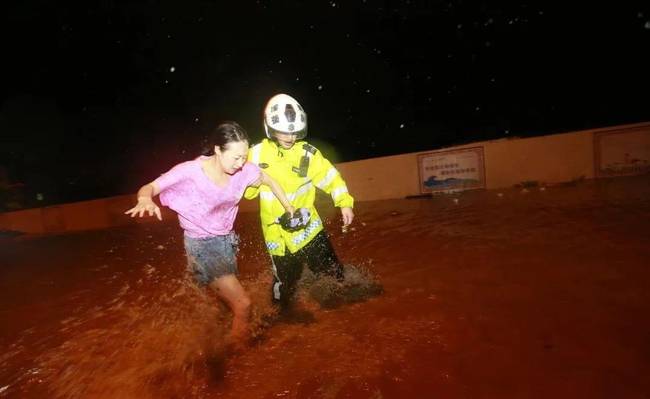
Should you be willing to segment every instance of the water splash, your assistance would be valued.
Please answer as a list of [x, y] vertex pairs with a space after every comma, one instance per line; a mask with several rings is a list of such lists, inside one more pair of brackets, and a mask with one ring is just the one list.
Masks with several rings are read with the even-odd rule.
[[[159, 273], [152, 265], [144, 265], [133, 287], [125, 283], [106, 307], [95, 306], [83, 315], [61, 320], [60, 333], [68, 333], [69, 338], [56, 348], [45, 353], [36, 360], [53, 396], [59, 398], [104, 398], [127, 397], [149, 398], [166, 397], [201, 397], [211, 385], [218, 384], [225, 376], [225, 362], [228, 354], [227, 337], [231, 320], [230, 312], [210, 291], [197, 287], [188, 277], [172, 278]], [[266, 305], [259, 294], [260, 288], [270, 278], [264, 274], [250, 284], [256, 305], [253, 310], [252, 328], [255, 336], [261, 334], [273, 312], [268, 299]]]
[[335, 278], [328, 276], [315, 276], [307, 267], [299, 283], [299, 289], [304, 293], [303, 296], [316, 302], [323, 308], [332, 308], [351, 303], [360, 302], [381, 294], [383, 289], [376, 276], [366, 267], [347, 264], [344, 267], [344, 281], [338, 282]]

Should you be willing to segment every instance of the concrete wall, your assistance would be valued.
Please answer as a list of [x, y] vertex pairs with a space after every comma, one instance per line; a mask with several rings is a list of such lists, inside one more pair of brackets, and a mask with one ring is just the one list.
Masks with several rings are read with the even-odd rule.
[[[583, 176], [590, 179], [594, 176], [593, 147], [593, 131], [572, 133], [523, 139], [505, 139], [467, 144], [428, 152], [433, 153], [455, 149], [483, 147], [485, 160], [485, 181], [487, 189], [510, 187], [521, 182], [534, 180], [540, 182], [553, 183], [571, 180]], [[422, 152], [343, 163], [337, 166], [348, 183], [350, 191], [359, 201], [398, 198], [420, 194], [418, 164], [417, 156]]]
[[[630, 125], [522, 139], [518, 138], [479, 142], [442, 149], [342, 163], [337, 166], [347, 182], [350, 190], [357, 201], [363, 201], [402, 198], [420, 194], [418, 154], [442, 152], [455, 149], [483, 147], [485, 174], [485, 188], [490, 189], [509, 187], [529, 180], [549, 184], [569, 181], [580, 178], [594, 178], [596, 166], [594, 153], [603, 149], [594, 148], [594, 134], [641, 132], [641, 140], [650, 148], [650, 123]], [[135, 204], [135, 195], [129, 195], [0, 214], [0, 230], [9, 230], [30, 233], [48, 233], [103, 228], [133, 223], [151, 222], [155, 218], [132, 219], [124, 215], [124, 211]], [[242, 200], [240, 210], [244, 212], [258, 210], [257, 201]], [[165, 208], [163, 218], [175, 218], [175, 214]]]

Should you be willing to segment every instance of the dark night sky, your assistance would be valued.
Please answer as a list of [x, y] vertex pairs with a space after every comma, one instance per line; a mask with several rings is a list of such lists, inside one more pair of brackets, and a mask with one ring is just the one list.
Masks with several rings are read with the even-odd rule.
[[[200, 136], [222, 119], [237, 119], [256, 141], [262, 137], [261, 110], [267, 98], [280, 91], [292, 94], [303, 104], [310, 116], [310, 139], [336, 162], [431, 149], [478, 140], [517, 136], [521, 137], [650, 120], [647, 98], [650, 88], [650, 2], [613, 2], [603, 5], [539, 2], [345, 0], [341, 1], [116, 1], [60, 2], [27, 0], [4, 3], [0, 38], [2, 46], [0, 105], [0, 164], [12, 182], [22, 182], [25, 207], [128, 193], [179, 161], [195, 157]], [[34, 204], [35, 193], [43, 193], [43, 201]]]

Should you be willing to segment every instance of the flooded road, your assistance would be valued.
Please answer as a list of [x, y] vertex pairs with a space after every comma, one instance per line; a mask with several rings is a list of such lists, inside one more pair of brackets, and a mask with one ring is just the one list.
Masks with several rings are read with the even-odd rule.
[[229, 314], [213, 295], [192, 285], [186, 277], [181, 231], [175, 220], [66, 235], [0, 238], [0, 398], [551, 398], [648, 398], [650, 392], [650, 289], [650, 176], [585, 182], [555, 187], [473, 192], [427, 198], [357, 203], [354, 230], [341, 234], [336, 214], [329, 206], [321, 207], [337, 253], [345, 263], [372, 272], [380, 282], [385, 292], [362, 301], [323, 308], [306, 294], [298, 301], [302, 316], [276, 319], [269, 303], [269, 260], [264, 250], [256, 213], [241, 213], [235, 226], [242, 238], [239, 265], [243, 284], [253, 298], [256, 338], [251, 347], [240, 353], [228, 353], [223, 342], [229, 326]]

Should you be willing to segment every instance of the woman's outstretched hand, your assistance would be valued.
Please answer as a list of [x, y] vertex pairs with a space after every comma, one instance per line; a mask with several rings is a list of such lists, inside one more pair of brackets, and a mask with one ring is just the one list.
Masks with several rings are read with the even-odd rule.
[[138, 202], [136, 206], [124, 212], [132, 217], [138, 216], [139, 217], [143, 217], [146, 211], [150, 217], [155, 214], [158, 219], [162, 221], [162, 217], [160, 209], [157, 205], [151, 198], [143, 197], [139, 197]]

